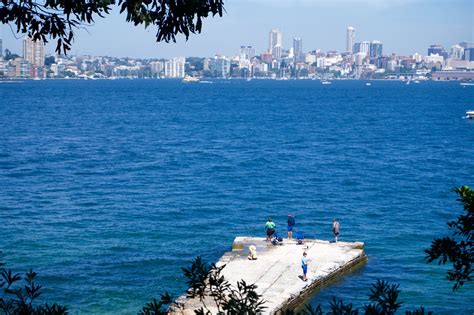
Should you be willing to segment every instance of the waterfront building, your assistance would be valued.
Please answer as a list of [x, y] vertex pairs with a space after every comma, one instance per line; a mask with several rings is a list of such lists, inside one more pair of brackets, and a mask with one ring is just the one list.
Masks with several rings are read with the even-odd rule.
[[3, 56], [0, 56], [0, 77], [5, 77], [7, 74], [6, 63], [3, 59]]
[[218, 55], [216, 55], [210, 62], [210, 69], [213, 73], [215, 76], [225, 78], [229, 77], [231, 64], [229, 59], [224, 56]]
[[150, 62], [150, 69], [153, 76], [159, 75], [163, 70], [164, 66], [163, 67], [163, 62], [157, 61], [152, 61], [154, 62]]
[[433, 73], [432, 74], [432, 80], [437, 81], [459, 80], [474, 80], [474, 71], [437, 71]]
[[3, 52], [2, 39], [0, 39], [0, 57], [3, 57]]
[[167, 78], [184, 78], [185, 74], [185, 65], [186, 59], [183, 57], [175, 57], [165, 62], [164, 70], [166, 79]]
[[346, 40], [346, 52], [354, 53], [354, 50], [353, 50], [355, 42], [355, 29], [351, 26], [350, 25], [347, 29]]
[[304, 54], [303, 56], [303, 43], [301, 38], [297, 37], [296, 36], [293, 40], [293, 47], [294, 61], [298, 63], [303, 61]]
[[39, 67], [43, 67], [45, 58], [44, 57], [44, 44], [42, 40], [33, 41], [31, 38], [28, 37], [24, 39], [23, 44], [23, 59], [24, 59], [30, 63], [31, 65], [35, 65]]
[[21, 78], [29, 78], [30, 76], [30, 66], [29, 62], [21, 58], [17, 58], [12, 61], [12, 65], [14, 66], [14, 77]]
[[424, 56], [423, 60], [425, 64], [426, 64], [428, 68], [437, 67], [435, 68], [440, 69], [442, 66], [444, 62], [444, 57], [438, 54], [431, 54], [428, 56]]

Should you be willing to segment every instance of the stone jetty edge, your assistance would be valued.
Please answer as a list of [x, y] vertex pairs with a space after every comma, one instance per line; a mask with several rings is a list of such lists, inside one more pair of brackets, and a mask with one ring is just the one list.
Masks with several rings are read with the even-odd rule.
[[368, 258], [364, 251], [362, 251], [361, 255], [348, 262], [348, 263], [331, 272], [328, 276], [318, 279], [311, 283], [300, 292], [294, 295], [285, 301], [280, 304], [276, 311], [271, 314], [284, 314], [285, 311], [291, 309], [297, 309], [302, 307], [315, 293], [317, 291], [323, 288], [339, 278], [343, 275], [353, 270], [361, 268], [368, 260]]

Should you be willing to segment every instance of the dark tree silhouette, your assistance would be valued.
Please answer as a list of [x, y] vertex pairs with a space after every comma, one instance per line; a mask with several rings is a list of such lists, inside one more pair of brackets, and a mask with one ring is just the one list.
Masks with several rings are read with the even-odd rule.
[[98, 17], [102, 18], [111, 12], [113, 7], [119, 7], [121, 13], [126, 14], [126, 21], [138, 25], [142, 25], [146, 28], [152, 25], [157, 28], [156, 41], [175, 41], [176, 35], [183, 34], [187, 39], [191, 33], [201, 33], [203, 18], [216, 15], [223, 16], [223, 0], [0, 0], [0, 23], [12, 26], [18, 33], [25, 34], [35, 40], [42, 40], [46, 43], [50, 38], [57, 39], [56, 51], [66, 53], [71, 47], [74, 37], [74, 31], [79, 28], [92, 25]]
[[[19, 273], [14, 273], [9, 269], [1, 268], [0, 283], [0, 314], [9, 314], [58, 315], [67, 314], [67, 307], [56, 304], [37, 304], [36, 300], [40, 297], [41, 293], [42, 285], [37, 284], [35, 281], [37, 274], [31, 270], [25, 274], [24, 280]], [[0, 262], [0, 266], [5, 265]]]
[[456, 220], [447, 223], [452, 232], [452, 237], [436, 238], [432, 241], [431, 247], [425, 250], [427, 255], [426, 259], [429, 263], [438, 260], [440, 264], [445, 264], [449, 262], [453, 268], [447, 272], [447, 277], [450, 281], [454, 281], [453, 290], [456, 290], [468, 282], [472, 281], [471, 273], [474, 262], [474, 233], [473, 229], [474, 223], [474, 191], [467, 186], [462, 186], [453, 190], [459, 195], [457, 201], [461, 202], [466, 213], [461, 215]]

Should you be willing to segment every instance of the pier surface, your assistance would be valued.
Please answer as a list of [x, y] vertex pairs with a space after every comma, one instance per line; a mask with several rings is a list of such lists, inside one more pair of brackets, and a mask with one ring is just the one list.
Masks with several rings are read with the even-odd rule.
[[[329, 281], [365, 262], [367, 258], [364, 252], [364, 244], [360, 242], [344, 242], [332, 243], [320, 240], [305, 240], [304, 245], [299, 245], [293, 240], [284, 239], [283, 245], [273, 245], [262, 238], [248, 237], [237, 237], [233, 242], [232, 252], [225, 253], [216, 264], [219, 266], [226, 265], [221, 274], [233, 285], [242, 279], [249, 283], [254, 283], [258, 286], [256, 290], [266, 302], [264, 314], [277, 314], [286, 309], [298, 307], [306, 302], [307, 298]], [[194, 314], [194, 310], [198, 309], [202, 306], [198, 299], [191, 299], [182, 297], [179, 301], [184, 303], [184, 309], [173, 313], [182, 315]], [[304, 251], [307, 251], [309, 261], [308, 265], [307, 282], [302, 281], [301, 257]], [[247, 256], [250, 245], [256, 245], [258, 256], [258, 260], [248, 260]], [[218, 310], [212, 307], [211, 298], [206, 303], [214, 315]]]

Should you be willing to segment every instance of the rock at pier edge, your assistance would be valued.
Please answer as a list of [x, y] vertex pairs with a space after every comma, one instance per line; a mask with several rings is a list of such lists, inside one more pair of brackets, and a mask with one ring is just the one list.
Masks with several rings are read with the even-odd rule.
[[[331, 243], [326, 241], [311, 239], [305, 240], [303, 245], [297, 245], [295, 240], [284, 239], [283, 245], [273, 245], [262, 238], [250, 237], [236, 237], [232, 246], [232, 252], [225, 253], [215, 265], [219, 266], [226, 265], [221, 274], [233, 285], [242, 279], [249, 283], [254, 283], [258, 286], [256, 290], [266, 302], [264, 314], [278, 314], [287, 309], [301, 306], [318, 289], [322, 287], [335, 278], [356, 268], [367, 261], [367, 257], [364, 251], [364, 242], [345, 242]], [[174, 309], [171, 314], [189, 315], [194, 314], [194, 310], [198, 309], [202, 306], [198, 299], [190, 299], [183, 296], [178, 299], [184, 305], [184, 309]], [[307, 282], [302, 281], [301, 257], [305, 250], [309, 259], [307, 278]], [[248, 260], [247, 256], [250, 244], [257, 246], [258, 260]], [[209, 297], [206, 301], [206, 305], [210, 308], [213, 314], [217, 314], [217, 308], [213, 307], [213, 300]]]

